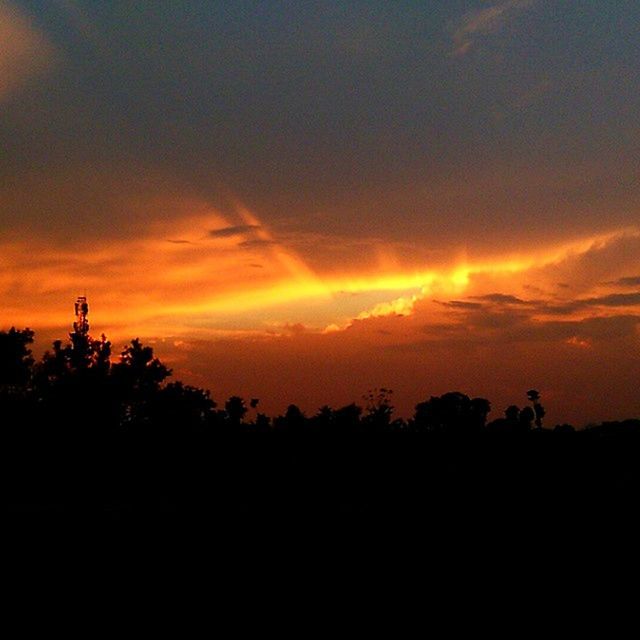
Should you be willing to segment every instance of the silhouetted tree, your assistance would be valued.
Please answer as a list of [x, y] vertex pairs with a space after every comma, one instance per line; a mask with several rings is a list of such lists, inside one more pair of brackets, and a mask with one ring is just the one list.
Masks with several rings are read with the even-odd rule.
[[534, 389], [532, 389], [527, 392], [528, 399], [532, 402], [535, 416], [535, 423], [537, 428], [542, 429], [542, 419], [546, 412], [542, 405], [539, 403], [540, 395], [538, 391]]
[[334, 420], [334, 410], [329, 406], [324, 404], [309, 421], [309, 426], [313, 431], [318, 432], [330, 433]]
[[[370, 437], [377, 432], [399, 433], [408, 426], [401, 420], [392, 420], [391, 390], [383, 388], [368, 392], [364, 410], [354, 403], [336, 410], [325, 405], [309, 420], [294, 403], [274, 421], [261, 412], [249, 423], [244, 399], [233, 395], [218, 412], [209, 392], [180, 382], [165, 383], [171, 372], [138, 338], [124, 349], [116, 363], [111, 362], [111, 345], [104, 335], [96, 341], [79, 331], [65, 344], [57, 340], [39, 363], [34, 363], [30, 348], [34, 337], [32, 330], [0, 331], [0, 422], [11, 426], [3, 432], [13, 505], [64, 505], [69, 511], [88, 504], [102, 513], [105, 505], [144, 506], [180, 504], [180, 509], [196, 509], [199, 519], [208, 504], [215, 504], [217, 522], [225, 508], [285, 514], [301, 506], [326, 513], [373, 509], [377, 515], [408, 507], [413, 515], [428, 495], [430, 520], [439, 502], [464, 510], [467, 497], [486, 505], [502, 496], [509, 507], [537, 495], [564, 508], [569, 487], [573, 504], [580, 491], [591, 510], [595, 486], [606, 501], [622, 492], [621, 504], [634, 505], [640, 492], [637, 457], [640, 440], [640, 420], [604, 423], [576, 433], [571, 425], [559, 425], [551, 432], [527, 436], [534, 424], [541, 430], [544, 413], [537, 390], [527, 392], [531, 407], [508, 406], [503, 417], [484, 427], [491, 407], [487, 400], [452, 391], [418, 404], [410, 426], [426, 434], [399, 438], [390, 446], [387, 438]], [[305, 442], [306, 434], [315, 433], [310, 447]], [[259, 401], [253, 398], [248, 406], [255, 411]], [[240, 438], [229, 437], [230, 432], [243, 434]], [[269, 433], [255, 439], [256, 432]]]
[[472, 401], [466, 395], [459, 392], [448, 392], [439, 397], [432, 396], [429, 400], [416, 405], [415, 412], [412, 422], [413, 428], [421, 431], [438, 432], [453, 434], [459, 434], [478, 432], [484, 425], [487, 415], [490, 410], [490, 404], [486, 399], [476, 398]]
[[369, 391], [363, 398], [365, 402], [365, 411], [362, 420], [363, 424], [368, 428], [372, 428], [379, 431], [387, 430], [389, 427], [394, 408], [391, 402], [392, 390], [385, 388], [377, 388]]
[[505, 409], [505, 417], [508, 422], [514, 426], [518, 424], [520, 413], [520, 408], [516, 405], [511, 405]]
[[269, 417], [265, 414], [261, 413], [257, 413], [255, 421], [255, 430], [262, 433], [267, 432], [271, 429], [271, 421]]
[[153, 400], [150, 417], [153, 422], [173, 431], [177, 431], [185, 429], [191, 431], [205, 428], [213, 422], [216, 403], [211, 399], [209, 391], [188, 385], [178, 381], [168, 384], [157, 392]]
[[530, 407], [524, 407], [520, 412], [518, 420], [521, 431], [528, 431], [532, 428], [532, 424], [535, 418], [535, 414], [534, 410]]
[[140, 340], [136, 337], [122, 352], [118, 363], [112, 365], [112, 373], [116, 379], [120, 381], [134, 392], [149, 392], [157, 391], [161, 385], [172, 372], [154, 355], [152, 346], [143, 346]]
[[124, 425], [136, 424], [140, 425], [149, 423], [152, 410], [152, 401], [159, 391], [162, 383], [171, 375], [171, 371], [154, 355], [152, 347], [142, 345], [141, 341], [136, 338], [122, 351], [118, 363], [112, 364], [111, 369], [111, 376], [121, 403], [121, 415], [120, 422]]
[[18, 330], [12, 327], [8, 332], [0, 332], [0, 423], [14, 427], [19, 427], [25, 420], [29, 411], [29, 385], [31, 381], [33, 360], [29, 346], [33, 343], [34, 332], [29, 329]]
[[350, 433], [354, 433], [358, 431], [360, 427], [360, 419], [362, 412], [362, 408], [355, 403], [351, 403], [334, 411], [332, 422], [334, 428], [341, 434]]
[[14, 391], [25, 386], [31, 377], [31, 368], [34, 362], [31, 349], [29, 347], [34, 341], [34, 332], [27, 328], [19, 331], [13, 326], [8, 332], [0, 331], [0, 387], [4, 387], [8, 391]]
[[274, 421], [274, 428], [281, 430], [293, 432], [301, 432], [305, 426], [306, 422], [306, 418], [304, 414], [297, 405], [292, 404], [288, 406], [284, 416], [277, 417]]
[[563, 423], [564, 424], [559, 424], [554, 427], [553, 432], [557, 434], [572, 434], [576, 432], [575, 428], [571, 424]]
[[230, 427], [239, 427], [243, 422], [245, 416], [248, 410], [245, 404], [244, 399], [238, 396], [232, 396], [226, 401], [225, 405], [226, 419]]
[[485, 398], [476, 397], [471, 400], [470, 405], [470, 420], [474, 429], [478, 430], [485, 427], [488, 415], [491, 411], [491, 403]]

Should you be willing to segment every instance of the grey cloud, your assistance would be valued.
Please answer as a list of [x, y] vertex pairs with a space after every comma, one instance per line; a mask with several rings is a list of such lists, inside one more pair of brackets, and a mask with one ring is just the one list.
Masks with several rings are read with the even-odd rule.
[[276, 241], [264, 239], [254, 239], [250, 240], [246, 240], [237, 244], [239, 247], [246, 248], [258, 247], [274, 245], [278, 244]]
[[461, 56], [467, 53], [472, 47], [478, 37], [485, 36], [496, 33], [504, 27], [509, 17], [533, 5], [537, 0], [505, 0], [484, 9], [469, 12], [464, 14], [458, 27], [453, 33], [454, 49], [454, 55]]
[[261, 227], [258, 225], [236, 225], [208, 231], [209, 237], [216, 238], [226, 238], [244, 234], [249, 232], [253, 232]]
[[455, 300], [451, 301], [445, 302], [434, 301], [439, 304], [450, 308], [463, 309], [473, 309], [482, 307], [482, 304], [478, 302], [470, 302], [464, 301]]
[[640, 286], [640, 276], [632, 276], [630, 277], [624, 277], [607, 284], [611, 284], [619, 286]]
[[516, 297], [516, 296], [498, 293], [493, 293], [480, 296], [471, 296], [472, 300], [473, 299], [500, 304], [505, 304], [528, 305], [535, 304], [530, 301], [526, 301]]
[[629, 306], [640, 305], [640, 292], [634, 292], [632, 293], [615, 293], [600, 297], [592, 298], [584, 300], [585, 304], [591, 305], [610, 306]]
[[579, 299], [555, 306], [545, 306], [542, 310], [548, 313], [557, 314], [568, 314], [585, 308], [601, 306], [610, 307], [614, 307], [635, 306], [640, 305], [640, 292], [633, 292], [631, 293], [615, 293], [603, 296]]
[[514, 312], [496, 313], [485, 308], [470, 311], [457, 323], [450, 326], [444, 335], [442, 325], [425, 325], [421, 333], [429, 335], [428, 340], [438, 343], [443, 341], [447, 344], [483, 345], [506, 345], [525, 342], [563, 342], [575, 337], [584, 340], [606, 341], [621, 338], [634, 337], [640, 322], [640, 315], [629, 314], [604, 317], [590, 317], [580, 320], [535, 320], [528, 313]]

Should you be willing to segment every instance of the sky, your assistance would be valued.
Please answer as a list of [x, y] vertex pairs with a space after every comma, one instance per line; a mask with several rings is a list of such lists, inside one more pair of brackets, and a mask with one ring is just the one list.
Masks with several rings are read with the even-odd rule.
[[29, 326], [36, 331], [38, 353], [70, 330], [75, 297], [87, 293], [93, 334], [105, 333], [117, 352], [134, 336], [150, 344], [178, 379], [210, 389], [217, 402], [233, 394], [260, 398], [260, 409], [276, 415], [294, 401], [310, 416], [322, 405], [342, 406], [378, 387], [392, 388], [399, 415], [409, 416], [417, 402], [453, 389], [492, 400], [494, 419], [510, 404], [526, 404], [526, 390], [539, 388], [551, 424], [640, 417], [640, 37], [640, 5], [636, 0], [249, 1], [131, 2], [87, 0], [0, 0], [0, 328]]

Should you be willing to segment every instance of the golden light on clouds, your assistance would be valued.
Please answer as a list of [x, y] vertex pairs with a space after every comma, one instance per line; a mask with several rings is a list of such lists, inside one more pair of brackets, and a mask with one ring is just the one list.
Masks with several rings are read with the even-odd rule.
[[[640, 353], [639, 320], [640, 229], [626, 228], [505, 254], [479, 255], [453, 249], [448, 260], [424, 264], [418, 255], [407, 256], [392, 243], [379, 241], [381, 259], [361, 264], [356, 257], [324, 271], [305, 260], [296, 235], [279, 233], [242, 205], [223, 213], [201, 202], [184, 201], [178, 217], [156, 220], [134, 236], [60, 243], [43, 237], [19, 238], [15, 234], [0, 241], [0, 305], [4, 324], [36, 328], [40, 351], [70, 330], [72, 302], [79, 293], [89, 295], [92, 333], [106, 333], [117, 348], [136, 335], [151, 343], [179, 379], [212, 389], [217, 398], [238, 393], [264, 399], [264, 409], [273, 413], [282, 410], [277, 401], [296, 388], [295, 400], [311, 411], [325, 402], [348, 403], [369, 387], [392, 386], [399, 411], [407, 416], [427, 386], [432, 394], [457, 388], [493, 399], [499, 408], [523, 388], [542, 387], [561, 418], [599, 415], [597, 401], [615, 378], [624, 385]], [[621, 408], [634, 403], [631, 390], [616, 391]], [[580, 414], [575, 406], [575, 384], [582, 384]], [[616, 369], [615, 374], [600, 366], [603, 361]]]
[[[66, 327], [68, 323], [67, 305], [79, 293], [88, 293], [95, 311], [94, 321], [113, 335], [192, 335], [258, 332], [298, 323], [314, 331], [350, 326], [351, 321], [388, 315], [411, 315], [418, 301], [447, 300], [497, 292], [521, 296], [534, 279], [540, 288], [554, 289], [545, 270], [558, 269], [597, 247], [605, 247], [623, 237], [638, 238], [638, 230], [628, 229], [572, 240], [514, 255], [478, 259], [457, 257], [452, 264], [423, 265], [391, 259], [386, 260], [387, 271], [353, 263], [342, 265], [341, 275], [336, 268], [325, 274], [312, 269], [299, 254], [270, 230], [255, 213], [240, 205], [231, 216], [200, 205], [196, 214], [154, 223], [141, 237], [93, 243], [75, 242], [64, 248], [49, 245], [44, 238], [3, 242], [1, 258], [0, 293], [5, 317], [18, 324]], [[394, 247], [380, 244], [389, 256]]]

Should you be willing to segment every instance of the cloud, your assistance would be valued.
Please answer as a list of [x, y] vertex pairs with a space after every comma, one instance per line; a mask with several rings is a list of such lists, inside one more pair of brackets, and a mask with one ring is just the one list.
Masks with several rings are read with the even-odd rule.
[[246, 240], [239, 243], [238, 244], [239, 247], [247, 248], [251, 248], [276, 245], [279, 243], [273, 240], [267, 239], [255, 238], [257, 239]]
[[6, 99], [30, 80], [51, 68], [55, 63], [58, 56], [57, 51], [43, 33], [33, 26], [29, 18], [12, 5], [4, 2], [0, 2], [0, 102]]
[[496, 33], [503, 29], [510, 19], [522, 11], [535, 4], [536, 0], [508, 0], [493, 5], [484, 9], [471, 11], [465, 14], [453, 34], [454, 49], [453, 55], [460, 56], [465, 55], [475, 44], [478, 38]]
[[515, 296], [501, 293], [492, 293], [479, 296], [471, 296], [472, 300], [473, 299], [490, 302], [498, 304], [504, 304], [527, 305], [534, 304], [530, 301], [523, 300]]
[[208, 231], [208, 235], [213, 238], [226, 238], [253, 232], [260, 229], [260, 225], [248, 224], [236, 225]]
[[474, 309], [484, 306], [478, 302], [472, 302], [456, 300], [446, 302], [436, 301], [438, 304], [455, 309]]
[[[39, 238], [0, 240], [0, 306], [5, 323], [34, 327], [43, 348], [68, 332], [74, 297], [87, 289], [95, 331], [106, 333], [117, 346], [136, 334], [146, 340], [155, 337], [157, 352], [175, 371], [176, 377], [211, 389], [217, 398], [235, 394], [265, 398], [265, 410], [274, 414], [282, 408], [267, 404], [285, 396], [312, 411], [323, 403], [346, 404], [370, 387], [393, 386], [402, 415], [408, 415], [421, 396], [459, 388], [494, 400], [498, 406], [512, 404], [527, 388], [556, 389], [550, 408], [560, 420], [628, 415], [636, 399], [624, 390], [635, 373], [640, 343], [640, 291], [602, 289], [602, 283], [619, 281], [638, 271], [638, 235], [614, 233], [546, 248], [538, 254], [498, 256], [480, 263], [457, 262], [408, 272], [313, 273], [283, 240], [265, 252], [251, 246], [239, 247], [235, 235], [200, 241], [212, 229], [238, 228], [229, 222], [238, 219], [255, 232], [258, 240], [270, 241], [268, 228], [251, 212], [236, 210], [231, 218], [192, 200], [188, 205], [197, 215], [169, 216], [133, 238], [106, 238], [90, 250]], [[575, 408], [574, 384], [584, 387], [583, 407]], [[605, 396], [619, 403], [597, 406], [596, 400]], [[569, 283], [572, 288], [557, 290], [558, 281]], [[614, 384], [623, 389], [606, 392]]]
[[618, 286], [627, 287], [640, 286], [640, 276], [632, 276], [630, 277], [622, 277], [612, 282], [608, 283], [614, 285]]
[[630, 306], [640, 305], [640, 292], [636, 292], [632, 293], [616, 293], [598, 297], [582, 300], [578, 300], [577, 303], [586, 306], [607, 306], [611, 307]]
[[544, 306], [543, 310], [548, 313], [555, 314], [570, 314], [583, 309], [597, 307], [607, 307], [611, 308], [628, 307], [636, 306], [640, 305], [640, 292], [634, 292], [632, 293], [615, 293], [601, 296], [586, 298], [579, 298], [564, 304], [556, 305], [551, 304]]
[[[197, 214], [179, 211], [180, 217], [171, 216], [139, 230], [134, 237], [103, 237], [87, 251], [83, 245], [72, 241], [65, 245], [52, 238], [17, 236], [0, 239], [0, 308], [3, 322], [37, 326], [59, 326], [63, 335], [68, 322], [68, 305], [80, 291], [87, 291], [103, 330], [113, 336], [125, 333], [142, 335], [171, 333], [193, 335], [193, 333], [254, 329], [261, 325], [271, 306], [324, 294], [311, 272], [284, 245], [264, 256], [251, 246], [241, 247], [223, 240], [233, 236], [228, 232], [215, 236], [208, 242], [198, 241], [212, 228], [238, 231], [239, 227], [225, 224], [225, 216], [202, 203], [189, 202]], [[135, 316], [123, 321], [122, 306], [136, 310]], [[239, 228], [259, 229], [263, 226], [256, 222]]]

